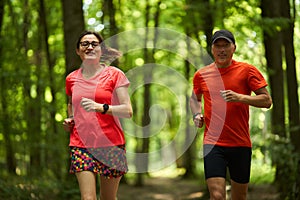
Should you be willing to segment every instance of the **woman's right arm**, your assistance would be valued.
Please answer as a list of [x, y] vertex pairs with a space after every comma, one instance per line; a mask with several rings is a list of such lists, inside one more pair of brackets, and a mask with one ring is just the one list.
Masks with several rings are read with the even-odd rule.
[[73, 113], [72, 100], [72, 96], [68, 96], [68, 103], [67, 107], [68, 117], [72, 117], [71, 118], [73, 117]]
[[65, 120], [64, 118], [63, 126], [65, 131], [69, 132], [73, 129], [74, 123], [73, 113], [72, 102], [72, 96], [68, 96], [68, 101], [67, 110], [68, 116]]

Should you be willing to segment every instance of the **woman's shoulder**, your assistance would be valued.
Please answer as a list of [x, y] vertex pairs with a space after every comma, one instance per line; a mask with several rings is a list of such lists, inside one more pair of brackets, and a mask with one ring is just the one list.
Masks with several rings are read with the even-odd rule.
[[106, 67], [111, 71], [116, 72], [123, 72], [120, 68], [116, 66], [110, 66], [112, 65]]
[[124, 72], [119, 68], [115, 66], [107, 66], [107, 71], [111, 74], [124, 74]]
[[69, 80], [75, 77], [77, 77], [80, 71], [80, 67], [79, 69], [77, 69], [71, 72], [66, 76], [66, 80]]
[[129, 83], [129, 82], [128, 78], [127, 78], [125, 73], [119, 68], [114, 66], [108, 66], [106, 71], [106, 73], [107, 71], [106, 76], [109, 76], [111, 80], [115, 81], [116, 82], [118, 86], [124, 85], [128, 85]]
[[76, 69], [68, 74], [67, 77], [73, 76], [78, 74], [81, 68], [77, 69]]

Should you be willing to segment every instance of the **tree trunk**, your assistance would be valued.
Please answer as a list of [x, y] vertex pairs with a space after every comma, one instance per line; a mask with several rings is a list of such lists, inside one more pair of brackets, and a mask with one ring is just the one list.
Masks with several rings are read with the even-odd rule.
[[3, 0], [1, 1], [0, 2], [0, 32], [2, 30], [2, 26], [4, 14], [4, 9], [5, 1]]
[[298, 86], [296, 68], [294, 42], [294, 37], [293, 39], [294, 31], [294, 19], [291, 18], [290, 13], [290, 6], [288, 1], [282, 0], [284, 11], [284, 17], [290, 21], [287, 28], [283, 30], [283, 41], [285, 53], [286, 67], [287, 65], [286, 71], [287, 79], [286, 77], [287, 82], [289, 109], [289, 128], [291, 135], [291, 140], [298, 152], [299, 152], [300, 148], [300, 133], [299, 105]]
[[[45, 166], [42, 165], [42, 144], [43, 138], [41, 129], [42, 107], [42, 103], [44, 91], [44, 87], [41, 83], [41, 75], [42, 69], [41, 71], [42, 63], [42, 34], [37, 35], [37, 42], [38, 46], [34, 53], [35, 53], [35, 59], [34, 64], [38, 67], [34, 70], [28, 72], [37, 77], [37, 81], [29, 81], [30, 83], [27, 89], [27, 97], [28, 101], [27, 108], [28, 110], [26, 119], [27, 125], [27, 129], [30, 147], [29, 151], [30, 153], [30, 157], [29, 176], [38, 176], [42, 173]], [[31, 96], [31, 87], [36, 84], [36, 97]], [[39, 28], [38, 32], [42, 32], [43, 21], [39, 15]], [[27, 34], [24, 34], [24, 37], [27, 37]]]
[[[40, 7], [39, 12], [41, 23], [41, 27], [43, 30], [41, 33], [43, 41], [45, 45], [46, 58], [48, 67], [48, 73], [49, 83], [52, 99], [51, 103], [50, 101], [49, 116], [44, 117], [50, 120], [47, 124], [48, 127], [46, 132], [51, 134], [46, 134], [46, 139], [49, 143], [54, 144], [58, 141], [59, 141], [58, 129], [57, 124], [55, 120], [57, 100], [56, 102], [56, 96], [57, 90], [55, 86], [54, 74], [53, 69], [55, 64], [53, 59], [51, 58], [49, 45], [48, 41], [49, 35], [47, 26], [46, 11], [44, 4], [44, 0], [39, 0]], [[58, 178], [62, 177], [60, 172], [61, 170], [61, 162], [60, 162], [62, 159], [59, 148], [48, 148], [46, 152], [46, 160], [51, 160], [54, 162], [44, 162], [47, 164], [47, 168], [52, 170], [56, 176]]]
[[[274, 28], [281, 24], [267, 24], [263, 31], [264, 35], [264, 39], [265, 53], [267, 62], [269, 78], [270, 82], [271, 94], [273, 101], [273, 107], [271, 115], [271, 127], [272, 133], [279, 136], [282, 140], [277, 141], [274, 145], [278, 148], [284, 148], [284, 144], [281, 143], [281, 141], [287, 138], [285, 127], [285, 122], [284, 95], [284, 84], [282, 64], [282, 36], [280, 32]], [[275, 183], [276, 183], [280, 191], [286, 191], [286, 175], [287, 171], [286, 167], [286, 163], [279, 158], [275, 151], [272, 159], [273, 163], [276, 167]], [[262, 10], [262, 15], [263, 19], [275, 19], [281, 17], [281, 6], [280, 1], [262, 0], [261, 4]]]
[[201, 8], [203, 14], [201, 15], [202, 19], [203, 20], [201, 20], [204, 33], [206, 37], [206, 40], [207, 44], [206, 49], [210, 56], [212, 57], [211, 50], [211, 41], [214, 27], [214, 23], [213, 6], [210, 0], [202, 0], [198, 3], [200, 3], [199, 8]]
[[[150, 141], [149, 137], [151, 130], [151, 126], [148, 125], [152, 122], [151, 121], [149, 113], [151, 105], [151, 101], [152, 97], [151, 92], [151, 85], [153, 73], [152, 70], [152, 66], [145, 66], [143, 71], [144, 73], [144, 91], [143, 96], [144, 102], [142, 122], [143, 132], [143, 139], [140, 141], [142, 142], [141, 149], [137, 149], [137, 152], [145, 153], [142, 160], [138, 161], [138, 162], [142, 163], [143, 167], [145, 167], [144, 171], [148, 172], [148, 167], [149, 159], [148, 155], [149, 149], [149, 145]], [[150, 51], [146, 48], [148, 43], [149, 35], [149, 30], [146, 28], [146, 31], [144, 43], [144, 57], [145, 63], [155, 63], [154, 55], [156, 50], [156, 44], [158, 35], [155, 29], [154, 35], [153, 44], [154, 47], [152, 51]], [[159, 27], [160, 8], [161, 1], [159, 0], [156, 7], [156, 11], [154, 15], [154, 26]], [[147, 1], [145, 15], [145, 28], [148, 27], [150, 19], [150, 10], [151, 6], [148, 0]], [[143, 186], [143, 173], [137, 173], [136, 186]]]
[[[4, 141], [6, 154], [5, 159], [7, 166], [7, 171], [11, 174], [15, 174], [16, 172], [16, 163], [15, 154], [13, 146], [14, 146], [10, 135], [11, 135], [12, 131], [10, 125], [12, 123], [10, 117], [8, 109], [7, 111], [8, 100], [7, 98], [8, 94], [6, 93], [7, 89], [6, 79], [3, 77], [1, 77], [0, 81], [1, 101], [1, 107], [2, 113], [1, 118], [0, 118], [3, 130]], [[0, 69], [2, 69], [2, 64], [0, 61]], [[2, 48], [0, 46], [0, 54]]]
[[[284, 109], [284, 87], [282, 63], [282, 53], [281, 49], [282, 45], [282, 34], [273, 28], [273, 30], [270, 26], [268, 30], [263, 30], [264, 35], [264, 41], [265, 51], [270, 82], [271, 93], [273, 101], [272, 118], [272, 131], [273, 133], [282, 137], [286, 137], [284, 118], [285, 120]], [[277, 0], [276, 2], [270, 0], [262, 0], [262, 18], [275, 18], [280, 16], [280, 5]]]
[[81, 65], [81, 61], [79, 57], [76, 53], [76, 44], [79, 34], [84, 31], [85, 27], [83, 12], [82, 7], [83, 5], [82, 0], [62, 0], [63, 13], [63, 17], [64, 27], [63, 25], [64, 33], [64, 39], [65, 37], [64, 44], [65, 48], [66, 66], [66, 74], [68, 74], [72, 71], [76, 69]]
[[[1, 101], [1, 108], [2, 114], [0, 119], [3, 128], [3, 132], [5, 149], [6, 154], [5, 159], [7, 166], [7, 171], [11, 174], [15, 174], [16, 172], [16, 160], [14, 154], [15, 154], [12, 142], [10, 135], [11, 131], [11, 126], [10, 128], [11, 121], [9, 116], [9, 112], [7, 109], [8, 101], [7, 96], [8, 96], [6, 92], [7, 91], [6, 87], [11, 87], [7, 85], [6, 77], [1, 74], [0, 81]], [[2, 32], [2, 25], [4, 14], [4, 1], [0, 1], [0, 33]], [[0, 47], [0, 60], [2, 60], [3, 51], [3, 47], [1, 45]], [[3, 65], [2, 67], [3, 62], [0, 62], [0, 70], [2, 71], [3, 67]], [[0, 35], [0, 40], [1, 38], [2, 40], [1, 35]]]
[[[146, 168], [142, 171], [147, 171], [148, 167], [148, 160], [149, 158], [147, 153], [149, 152], [149, 138], [148, 138], [150, 131], [150, 126], [148, 126], [150, 123], [150, 119], [149, 112], [151, 104], [151, 92], [150, 94], [152, 75], [152, 70], [149, 68], [152, 66], [148, 66], [148, 68], [144, 66], [144, 88], [143, 99], [144, 103], [142, 120], [143, 134], [144, 137], [140, 140], [141, 144], [140, 146], [137, 146], [137, 152], [141, 153], [145, 153], [141, 160], [137, 160], [137, 169], [139, 166], [141, 167], [145, 167]], [[145, 14], [145, 24], [146, 30], [144, 44], [145, 48], [144, 49], [144, 57], [145, 63], [149, 63], [149, 52], [147, 48], [148, 38], [149, 32], [147, 28], [150, 20], [150, 9], [151, 7], [149, 1], [147, 0]], [[143, 177], [144, 173], [139, 173], [137, 174], [136, 185], [141, 187], [144, 183], [143, 182]]]
[[[191, 138], [191, 133], [192, 129], [190, 125], [190, 120], [192, 115], [190, 111], [189, 101], [190, 97], [190, 93], [187, 87], [187, 94], [185, 94], [185, 102], [186, 120], [185, 125], [186, 123], [185, 134], [185, 142], [184, 146], [189, 146], [185, 153], [183, 155], [183, 166], [186, 170], [186, 172], [183, 177], [187, 178], [194, 177], [195, 175], [195, 165], [194, 161], [195, 155], [195, 150], [193, 149], [194, 143], [190, 144]], [[190, 76], [190, 64], [187, 59], [186, 61], [185, 59], [185, 76], [186, 80], [189, 80]], [[189, 39], [190, 37], [188, 29], [186, 32], [187, 37], [187, 49], [190, 49]]]
[[[109, 36], [112, 37], [113, 35], [114, 39], [115, 40], [111, 40], [110, 46], [113, 48], [117, 49], [119, 48], [118, 39], [118, 28], [116, 20], [116, 7], [113, 3], [113, 0], [105, 0], [104, 3], [104, 12], [106, 12], [108, 13], [109, 27]], [[113, 61], [112, 65], [117, 66], [119, 65], [119, 60], [117, 59]]]
[[[298, 88], [295, 57], [294, 40], [293, 35], [294, 37], [294, 28], [295, 16], [291, 17], [291, 7], [289, 1], [281, 0], [282, 13], [283, 17], [289, 21], [287, 28], [283, 29], [283, 41], [285, 53], [286, 67], [286, 74], [288, 99], [289, 117], [289, 127], [291, 142], [294, 148], [294, 152], [297, 156], [296, 155], [295, 168], [295, 176], [296, 180], [293, 180], [294, 184], [290, 184], [293, 189], [291, 192], [292, 199], [300, 199], [300, 176], [299, 178], [300, 170], [300, 130], [299, 107], [299, 103]], [[293, 6], [294, 15], [296, 14], [295, 9]]]

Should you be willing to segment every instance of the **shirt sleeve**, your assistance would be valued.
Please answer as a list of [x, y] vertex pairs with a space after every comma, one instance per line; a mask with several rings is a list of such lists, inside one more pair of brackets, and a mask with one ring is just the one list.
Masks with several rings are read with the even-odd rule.
[[66, 93], [68, 96], [72, 96], [71, 84], [70, 77], [71, 76], [67, 76], [65, 82], [65, 87]]
[[199, 71], [197, 71], [194, 76], [193, 79], [193, 90], [195, 94], [200, 94], [202, 93], [201, 86], [201, 76]]
[[131, 84], [130, 83], [128, 79], [124, 73], [124, 72], [117, 68], [115, 68], [115, 73], [116, 83], [115, 88], [122, 87], [124, 86], [127, 87]]
[[248, 79], [248, 83], [252, 91], [255, 91], [259, 89], [267, 86], [268, 85], [265, 79], [261, 73], [256, 67], [252, 66], [250, 66]]
[[72, 96], [72, 90], [73, 92], [72, 86], [73, 88], [75, 81], [74, 83], [76, 76], [77, 78], [79, 70], [76, 70], [67, 75], [65, 82], [65, 87], [66, 93], [68, 96]]

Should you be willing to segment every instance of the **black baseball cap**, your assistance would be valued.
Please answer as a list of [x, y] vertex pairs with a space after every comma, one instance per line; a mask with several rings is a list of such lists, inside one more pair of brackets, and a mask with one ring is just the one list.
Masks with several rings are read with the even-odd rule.
[[212, 44], [214, 44], [214, 42], [218, 39], [222, 38], [225, 39], [231, 43], [235, 44], [235, 39], [233, 35], [230, 31], [226, 30], [221, 30], [217, 31], [213, 34], [212, 39]]

